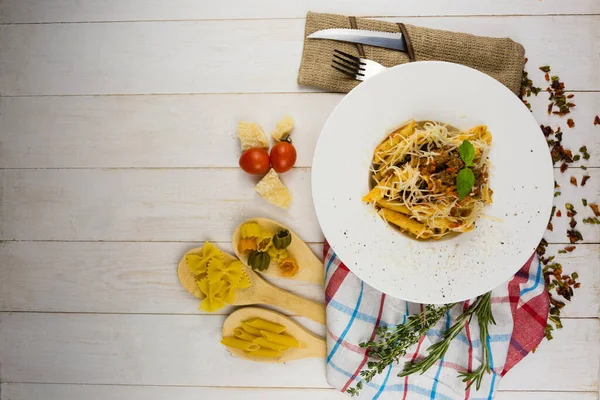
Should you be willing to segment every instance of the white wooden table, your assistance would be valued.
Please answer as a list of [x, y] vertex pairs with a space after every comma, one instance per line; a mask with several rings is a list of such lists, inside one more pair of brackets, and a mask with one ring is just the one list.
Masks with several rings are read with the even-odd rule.
[[[593, 117], [600, 113], [600, 0], [379, 0], [375, 1], [265, 0], [0, 0], [0, 362], [1, 400], [56, 399], [279, 399], [344, 399], [327, 385], [323, 360], [308, 360], [279, 365], [255, 364], [232, 358], [218, 342], [220, 326], [230, 309], [207, 316], [196, 311], [198, 303], [179, 286], [174, 269], [179, 257], [196, 242], [211, 239], [227, 250], [234, 226], [249, 216], [269, 216], [292, 227], [320, 253], [322, 239], [310, 198], [310, 164], [321, 125], [342, 96], [296, 86], [306, 10], [375, 17], [476, 34], [511, 37], [526, 46], [531, 75], [541, 87], [543, 79], [537, 66], [549, 64], [576, 94], [575, 128], [567, 129], [564, 120], [546, 116], [547, 95], [531, 100], [538, 122], [563, 125], [565, 145], [574, 149], [586, 143], [592, 156], [587, 172], [575, 168], [556, 176], [563, 189], [557, 203], [599, 200], [600, 181], [600, 128], [592, 125]], [[583, 284], [565, 310], [564, 329], [516, 367], [501, 383], [498, 400], [597, 400], [600, 345], [600, 231], [597, 226], [579, 224], [586, 240], [572, 253], [558, 257], [568, 271], [577, 271]], [[252, 189], [254, 182], [237, 168], [238, 144], [233, 135], [238, 119], [259, 121], [268, 131], [284, 113], [296, 118], [297, 169], [283, 177], [296, 197], [289, 212], [281, 212], [260, 199]], [[552, 253], [563, 247], [567, 218], [555, 219], [555, 232], [547, 236]], [[316, 300], [323, 299], [319, 288], [306, 284], [286, 284], [288, 288]], [[567, 179], [587, 173], [592, 177], [584, 189], [571, 187]], [[321, 334], [324, 328], [299, 319]]]

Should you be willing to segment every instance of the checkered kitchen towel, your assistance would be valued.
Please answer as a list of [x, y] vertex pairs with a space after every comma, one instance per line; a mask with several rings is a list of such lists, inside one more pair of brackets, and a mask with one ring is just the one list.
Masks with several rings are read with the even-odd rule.
[[[434, 400], [493, 399], [500, 380], [507, 372], [542, 341], [549, 308], [549, 302], [539, 261], [534, 254], [513, 278], [493, 291], [492, 309], [497, 325], [491, 325], [487, 339], [483, 345], [479, 338], [479, 330], [475, 317], [452, 343], [444, 358], [435, 364], [422, 375], [416, 374], [401, 378], [396, 375], [402, 370], [405, 361], [419, 359], [427, 354], [426, 349], [440, 339], [442, 332], [448, 328], [469, 302], [456, 306], [408, 352], [398, 365], [390, 366], [362, 389], [359, 399], [429, 399]], [[367, 366], [368, 355], [359, 343], [374, 339], [377, 326], [394, 326], [405, 321], [407, 316], [420, 311], [423, 306], [387, 296], [364, 283], [348, 270], [326, 243], [324, 253], [326, 273], [327, 335], [327, 379], [331, 385], [344, 392], [360, 380], [360, 371]], [[466, 385], [457, 376], [458, 372], [472, 371], [480, 365], [482, 345], [487, 346], [491, 355], [489, 362], [493, 373], [485, 377], [479, 390], [474, 385], [465, 392]]]

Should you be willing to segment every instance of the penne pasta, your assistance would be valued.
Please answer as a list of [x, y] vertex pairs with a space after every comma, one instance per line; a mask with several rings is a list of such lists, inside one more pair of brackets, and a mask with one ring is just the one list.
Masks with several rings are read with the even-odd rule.
[[369, 193], [362, 198], [362, 201], [365, 202], [370, 203], [375, 202], [382, 199], [384, 195], [384, 190], [380, 189], [379, 186], [375, 186]]
[[289, 347], [293, 347], [297, 348], [300, 347], [298, 341], [293, 337], [288, 335], [282, 334], [278, 334], [262, 330], [261, 331], [261, 335], [270, 342], [275, 343]]
[[493, 138], [486, 125], [478, 125], [466, 131], [461, 131], [451, 126], [433, 121], [411, 121], [394, 131], [376, 147], [372, 161], [371, 172], [371, 181], [374, 185], [361, 201], [372, 204], [382, 218], [419, 239], [438, 238], [453, 232], [467, 232], [473, 228], [485, 205], [492, 203], [492, 192], [488, 187], [490, 146]]
[[234, 331], [234, 336], [239, 339], [251, 342], [258, 337], [247, 332], [242, 328], [235, 328]]
[[257, 343], [250, 342], [233, 337], [224, 337], [221, 341], [222, 344], [226, 346], [231, 348], [238, 349], [246, 351], [257, 351], [260, 347]]
[[410, 215], [412, 214], [410, 210], [404, 205], [395, 202], [383, 200], [379, 200], [375, 203], [383, 208], [384, 208], [401, 213], [406, 215]]
[[[257, 336], [260, 336], [260, 330], [270, 331], [276, 333], [282, 333], [286, 328], [282, 325], [278, 324], [258, 318], [256, 318], [245, 322], [250, 326], [259, 330]], [[251, 333], [253, 332], [248, 332]]]
[[252, 335], [256, 337], [257, 337], [261, 336], [260, 331], [260, 330], [249, 325], [245, 322], [242, 322], [241, 325], [243, 330]]
[[423, 224], [412, 219], [408, 216], [404, 214], [384, 208], [379, 211], [380, 215], [387, 221], [397, 226], [402, 229], [407, 231], [420, 238], [426, 239], [432, 236], [432, 232]]
[[289, 347], [278, 343], [271, 342], [263, 337], [259, 337], [255, 339], [251, 342], [256, 344], [261, 347], [259, 348], [264, 348], [278, 351], [282, 351], [288, 348]]
[[260, 349], [250, 352], [246, 352], [247, 355], [255, 357], [269, 357], [276, 358], [281, 356], [281, 352], [279, 351], [264, 348], [260, 348]]
[[411, 135], [414, 133], [416, 123], [413, 119], [405, 125], [397, 129], [393, 132], [380, 143], [375, 150], [375, 153], [379, 153], [387, 151], [391, 149], [397, 145], [402, 139]]

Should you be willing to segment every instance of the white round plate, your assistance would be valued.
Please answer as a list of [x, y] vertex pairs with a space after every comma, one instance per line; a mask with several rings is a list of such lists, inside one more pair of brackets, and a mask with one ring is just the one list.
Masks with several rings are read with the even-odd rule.
[[[473, 298], [494, 288], [506, 281], [526, 263], [539, 243], [548, 223], [553, 199], [553, 168], [546, 141], [531, 113], [511, 91], [494, 79], [476, 70], [456, 64], [440, 62], [416, 62], [390, 68], [362, 83], [349, 93], [332, 112], [323, 129], [316, 148], [312, 168], [312, 193], [317, 216], [325, 236], [341, 261], [358, 277], [373, 287], [392, 296], [417, 303], [443, 304]], [[369, 169], [375, 147], [395, 127], [410, 119], [440, 121], [464, 130], [480, 124], [486, 124], [492, 135], [490, 186], [493, 191], [493, 204], [486, 208], [473, 231], [437, 241], [418, 241], [388, 226], [362, 198], [369, 190]]]

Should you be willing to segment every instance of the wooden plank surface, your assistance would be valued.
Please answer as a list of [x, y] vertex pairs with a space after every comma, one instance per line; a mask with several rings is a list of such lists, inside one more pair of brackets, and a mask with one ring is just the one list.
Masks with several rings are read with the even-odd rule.
[[[235, 227], [243, 221], [254, 216], [267, 216], [293, 228], [306, 242], [321, 242], [323, 238], [315, 214], [310, 193], [310, 169], [294, 169], [281, 178], [293, 193], [294, 200], [288, 212], [281, 210], [263, 200], [253, 189], [256, 179], [245, 174], [238, 168], [226, 169], [80, 169], [58, 170], [41, 169], [0, 171], [1, 198], [0, 215], [3, 221], [0, 234], [0, 240], [24, 240], [199, 241], [207, 240], [228, 242]], [[587, 170], [575, 169], [564, 174], [557, 173], [556, 180], [564, 189], [564, 194], [556, 198], [556, 204], [561, 205], [568, 200], [581, 211], [577, 219], [591, 215], [591, 209], [582, 210], [581, 197], [593, 202], [600, 198], [600, 169], [591, 168]], [[569, 220], [564, 217], [553, 220], [554, 230], [546, 235], [548, 242], [567, 242], [566, 233]], [[599, 226], [579, 223], [578, 227], [587, 242], [600, 243]], [[592, 176], [584, 188], [569, 187], [569, 178], [574, 175], [579, 181], [584, 174]]]
[[[198, 300], [187, 293], [180, 285], [175, 272], [176, 265], [184, 252], [198, 244], [192, 243], [111, 243], [89, 242], [6, 242], [0, 249], [0, 282], [11, 282], [12, 284], [0, 285], [0, 311], [131, 313], [197, 314]], [[573, 253], [558, 254], [557, 261], [562, 263], [565, 273], [578, 272], [583, 287], [577, 290], [572, 302], [565, 307], [563, 315], [569, 317], [600, 317], [600, 271], [592, 260], [600, 258], [600, 245], [579, 245]], [[314, 284], [284, 280], [272, 280], [276, 285], [316, 301], [323, 302], [323, 287]], [[547, 254], [554, 254], [564, 246], [558, 245], [549, 245]], [[322, 244], [312, 244], [313, 251], [320, 257]], [[230, 252], [232, 247], [227, 243], [218, 243], [219, 248]], [[217, 313], [225, 316], [231, 312], [231, 308], [224, 308]]]
[[[341, 94], [261, 94], [154, 96], [28, 97], [0, 98], [0, 125], [3, 131], [0, 153], [0, 168], [15, 168], [178, 167], [233, 167], [238, 165], [239, 144], [235, 135], [238, 120], [257, 121], [268, 134], [283, 115], [292, 115], [296, 122], [293, 138], [298, 152], [297, 167], [311, 166], [315, 145], [327, 117], [342, 98]], [[540, 124], [562, 127], [564, 146], [576, 152], [583, 145], [587, 145], [591, 158], [584, 164], [600, 168], [600, 126], [593, 126], [594, 116], [600, 114], [600, 93], [577, 93], [573, 99], [577, 105], [569, 116], [577, 123], [572, 130], [567, 127], [566, 118], [547, 115], [548, 94], [544, 92], [535, 97], [528, 98], [534, 109], [533, 115]], [[542, 72], [530, 64], [532, 77], [540, 87], [544, 81]]]
[[[247, 217], [266, 214], [295, 228], [319, 255], [322, 241], [310, 199], [310, 164], [321, 125], [342, 96], [296, 86], [306, 10], [377, 17], [431, 27], [514, 39], [526, 46], [530, 76], [542, 88], [543, 78], [537, 66], [549, 64], [571, 90], [577, 90], [574, 109], [575, 129], [566, 129], [565, 120], [546, 115], [547, 93], [530, 99], [538, 123], [563, 126], [565, 146], [574, 150], [586, 144], [592, 157], [585, 165], [600, 168], [600, 136], [591, 121], [600, 111], [600, 3], [596, 0], [491, 1], [379, 0], [365, 2], [301, 0], [293, 2], [270, 0], [126, 0], [0, 0], [0, 97], [0, 120], [0, 242], [0, 276], [0, 381], [0, 400], [49, 399], [204, 399], [345, 398], [326, 384], [322, 360], [307, 360], [277, 368], [234, 360], [215, 342], [225, 315], [203, 315], [197, 311], [197, 301], [181, 289], [174, 273], [175, 264], [185, 250], [204, 239], [219, 240], [226, 251], [234, 226]], [[565, 328], [502, 380], [497, 400], [598, 400], [600, 285], [600, 227], [581, 224], [591, 211], [581, 206], [581, 198], [597, 202], [600, 197], [600, 169], [555, 171], [563, 194], [554, 201], [563, 212], [566, 201], [576, 205], [578, 225], [587, 243], [558, 258], [568, 272], [577, 271], [583, 284], [565, 310]], [[299, 152], [298, 169], [282, 177], [296, 196], [288, 214], [266, 204], [252, 190], [254, 181], [237, 170], [238, 145], [233, 133], [238, 119], [259, 121], [267, 131], [286, 113], [297, 119], [295, 142]], [[318, 286], [280, 281], [276, 284], [321, 302], [323, 294]], [[564, 242], [568, 218], [554, 219], [554, 232], [545, 235], [550, 242]], [[585, 189], [570, 187], [569, 177], [592, 176]], [[324, 327], [299, 319], [319, 335]], [[565, 245], [550, 245], [548, 252], [553, 254]]]
[[[76, 385], [62, 384], [33, 384], [7, 383], [1, 385], [0, 394], [0, 400], [29, 400], [33, 399], [90, 400], [129, 400], [133, 399], [156, 400], [170, 400], [174, 399], [183, 400], [233, 399], [242, 400], [279, 400], [283, 398], [287, 400], [303, 400], [309, 397], [320, 400], [348, 400], [347, 396], [333, 389], [312, 389], [302, 388], [292, 389], [270, 388], [229, 388], [207, 387], [173, 387], [137, 386]], [[556, 392], [504, 391], [500, 389], [494, 400], [566, 400], [565, 392]], [[598, 400], [597, 393], [590, 392], [568, 393], [568, 400]]]
[[180, 20], [205, 19], [292, 18], [303, 18], [307, 10], [362, 16], [417, 16], [440, 15], [504, 15], [553, 14], [589, 14], [600, 13], [600, 4], [594, 0], [555, 0], [533, 1], [507, 0], [500, 1], [490, 0], [471, 1], [467, 0], [460, 0], [449, 2], [442, 0], [404, 0], [400, 3], [393, 0], [371, 0], [367, 2], [355, 2], [344, 0], [323, 1], [315, 0], [305, 0], [289, 2], [283, 2], [275, 0], [221, 0], [217, 2], [206, 0], [170, 0], [166, 2], [159, 0], [106, 0], [99, 2], [92, 0], [77, 1], [67, 0], [5, 0], [0, 3], [0, 23], [79, 22], [102, 21]]
[[[226, 93], [315, 91], [315, 88], [299, 88], [295, 82], [302, 49], [304, 21], [299, 19], [289, 20], [262, 20], [214, 21], [141, 23], [0, 25], [0, 47], [4, 50], [0, 62], [0, 95], [162, 94], [171, 93]], [[442, 29], [462, 31], [475, 34], [504, 37], [508, 34], [524, 45], [531, 65], [550, 64], [574, 90], [600, 90], [600, 60], [597, 56], [600, 46], [600, 15], [580, 16], [490, 17], [444, 17], [402, 18], [404, 22]]]
[[[224, 316], [90, 314], [71, 314], [1, 313], [0, 354], [3, 361], [0, 372], [5, 382], [69, 383], [110, 384], [257, 387], [263, 386], [327, 388], [324, 359], [301, 360], [284, 364], [260, 364], [234, 358], [217, 342]], [[526, 357], [501, 382], [503, 390], [588, 391], [597, 390], [600, 354], [600, 321], [592, 319], [572, 319], [564, 321], [564, 328], [556, 333], [554, 340], [543, 344], [534, 356]]]

